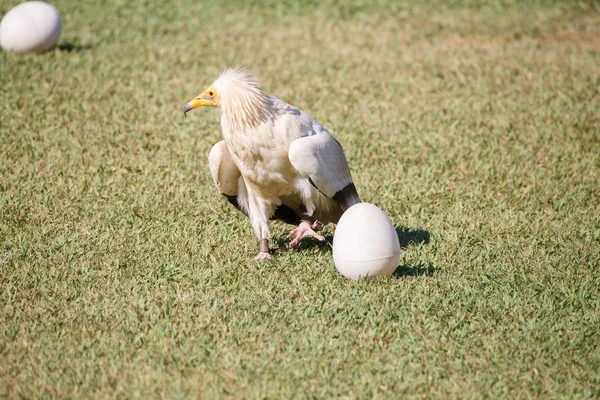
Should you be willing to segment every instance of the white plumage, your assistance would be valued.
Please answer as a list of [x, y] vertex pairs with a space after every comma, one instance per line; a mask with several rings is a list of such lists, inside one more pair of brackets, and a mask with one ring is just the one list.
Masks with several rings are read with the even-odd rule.
[[199, 106], [217, 106], [222, 110], [221, 123], [224, 139], [213, 147], [209, 156], [209, 164], [212, 176], [219, 191], [235, 206], [248, 216], [259, 240], [259, 253], [256, 259], [271, 259], [268, 249], [269, 219], [280, 219], [286, 222], [300, 224], [287, 236], [292, 239], [287, 247], [297, 247], [304, 236], [311, 236], [324, 240], [317, 232], [323, 225], [331, 222], [336, 223], [345, 209], [360, 201], [351, 177], [349, 168], [341, 146], [333, 136], [309, 115], [275, 97], [266, 94], [248, 70], [230, 67], [224, 71], [217, 80], [201, 94], [185, 106], [184, 113]]

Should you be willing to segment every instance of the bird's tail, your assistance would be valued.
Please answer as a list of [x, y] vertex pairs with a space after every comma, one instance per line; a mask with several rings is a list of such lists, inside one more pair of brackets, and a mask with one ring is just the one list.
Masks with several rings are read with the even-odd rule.
[[350, 183], [341, 190], [336, 193], [333, 198], [340, 206], [344, 212], [349, 208], [354, 205], [361, 202], [360, 198], [355, 187], [354, 183]]

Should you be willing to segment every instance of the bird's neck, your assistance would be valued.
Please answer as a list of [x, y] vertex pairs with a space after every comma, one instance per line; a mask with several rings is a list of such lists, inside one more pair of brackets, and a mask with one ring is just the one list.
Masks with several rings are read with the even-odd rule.
[[251, 129], [255, 128], [273, 118], [273, 111], [271, 108], [271, 102], [268, 95], [261, 91], [248, 91], [235, 93], [222, 102], [221, 107], [223, 113], [222, 118], [231, 130], [238, 132], [245, 132]]

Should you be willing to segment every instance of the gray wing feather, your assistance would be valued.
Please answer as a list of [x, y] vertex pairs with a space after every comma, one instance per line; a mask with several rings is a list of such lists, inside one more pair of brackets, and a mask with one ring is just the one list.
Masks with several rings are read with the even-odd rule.
[[280, 110], [282, 116], [281, 121], [286, 124], [286, 131], [288, 136], [292, 140], [288, 152], [288, 157], [292, 165], [298, 172], [302, 176], [325, 197], [334, 199], [343, 210], [361, 201], [352, 180], [349, 167], [341, 145], [331, 134], [309, 115], [275, 97], [270, 96], [273, 106]]
[[294, 167], [299, 173], [310, 181], [321, 193], [327, 197], [332, 197], [339, 191], [352, 182], [349, 168], [341, 146], [329, 133], [310, 136], [306, 136], [295, 140], [291, 143], [288, 153], [290, 161]]

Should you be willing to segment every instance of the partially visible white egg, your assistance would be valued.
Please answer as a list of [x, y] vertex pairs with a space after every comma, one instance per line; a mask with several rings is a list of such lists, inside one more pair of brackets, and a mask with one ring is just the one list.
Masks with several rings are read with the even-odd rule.
[[42, 52], [54, 48], [58, 42], [62, 27], [61, 19], [58, 12], [54, 7], [47, 3], [39, 1], [30, 1], [18, 5], [11, 9], [2, 19], [0, 23], [0, 45], [5, 51], [9, 51], [21, 53], [30, 52]]
[[392, 274], [397, 267], [400, 255], [400, 246], [397, 234], [391, 221], [385, 213], [375, 205], [367, 203], [359, 203], [347, 209], [338, 222], [333, 239], [333, 258], [336, 267], [341, 274], [352, 279], [357, 279], [361, 277], [388, 276]]

